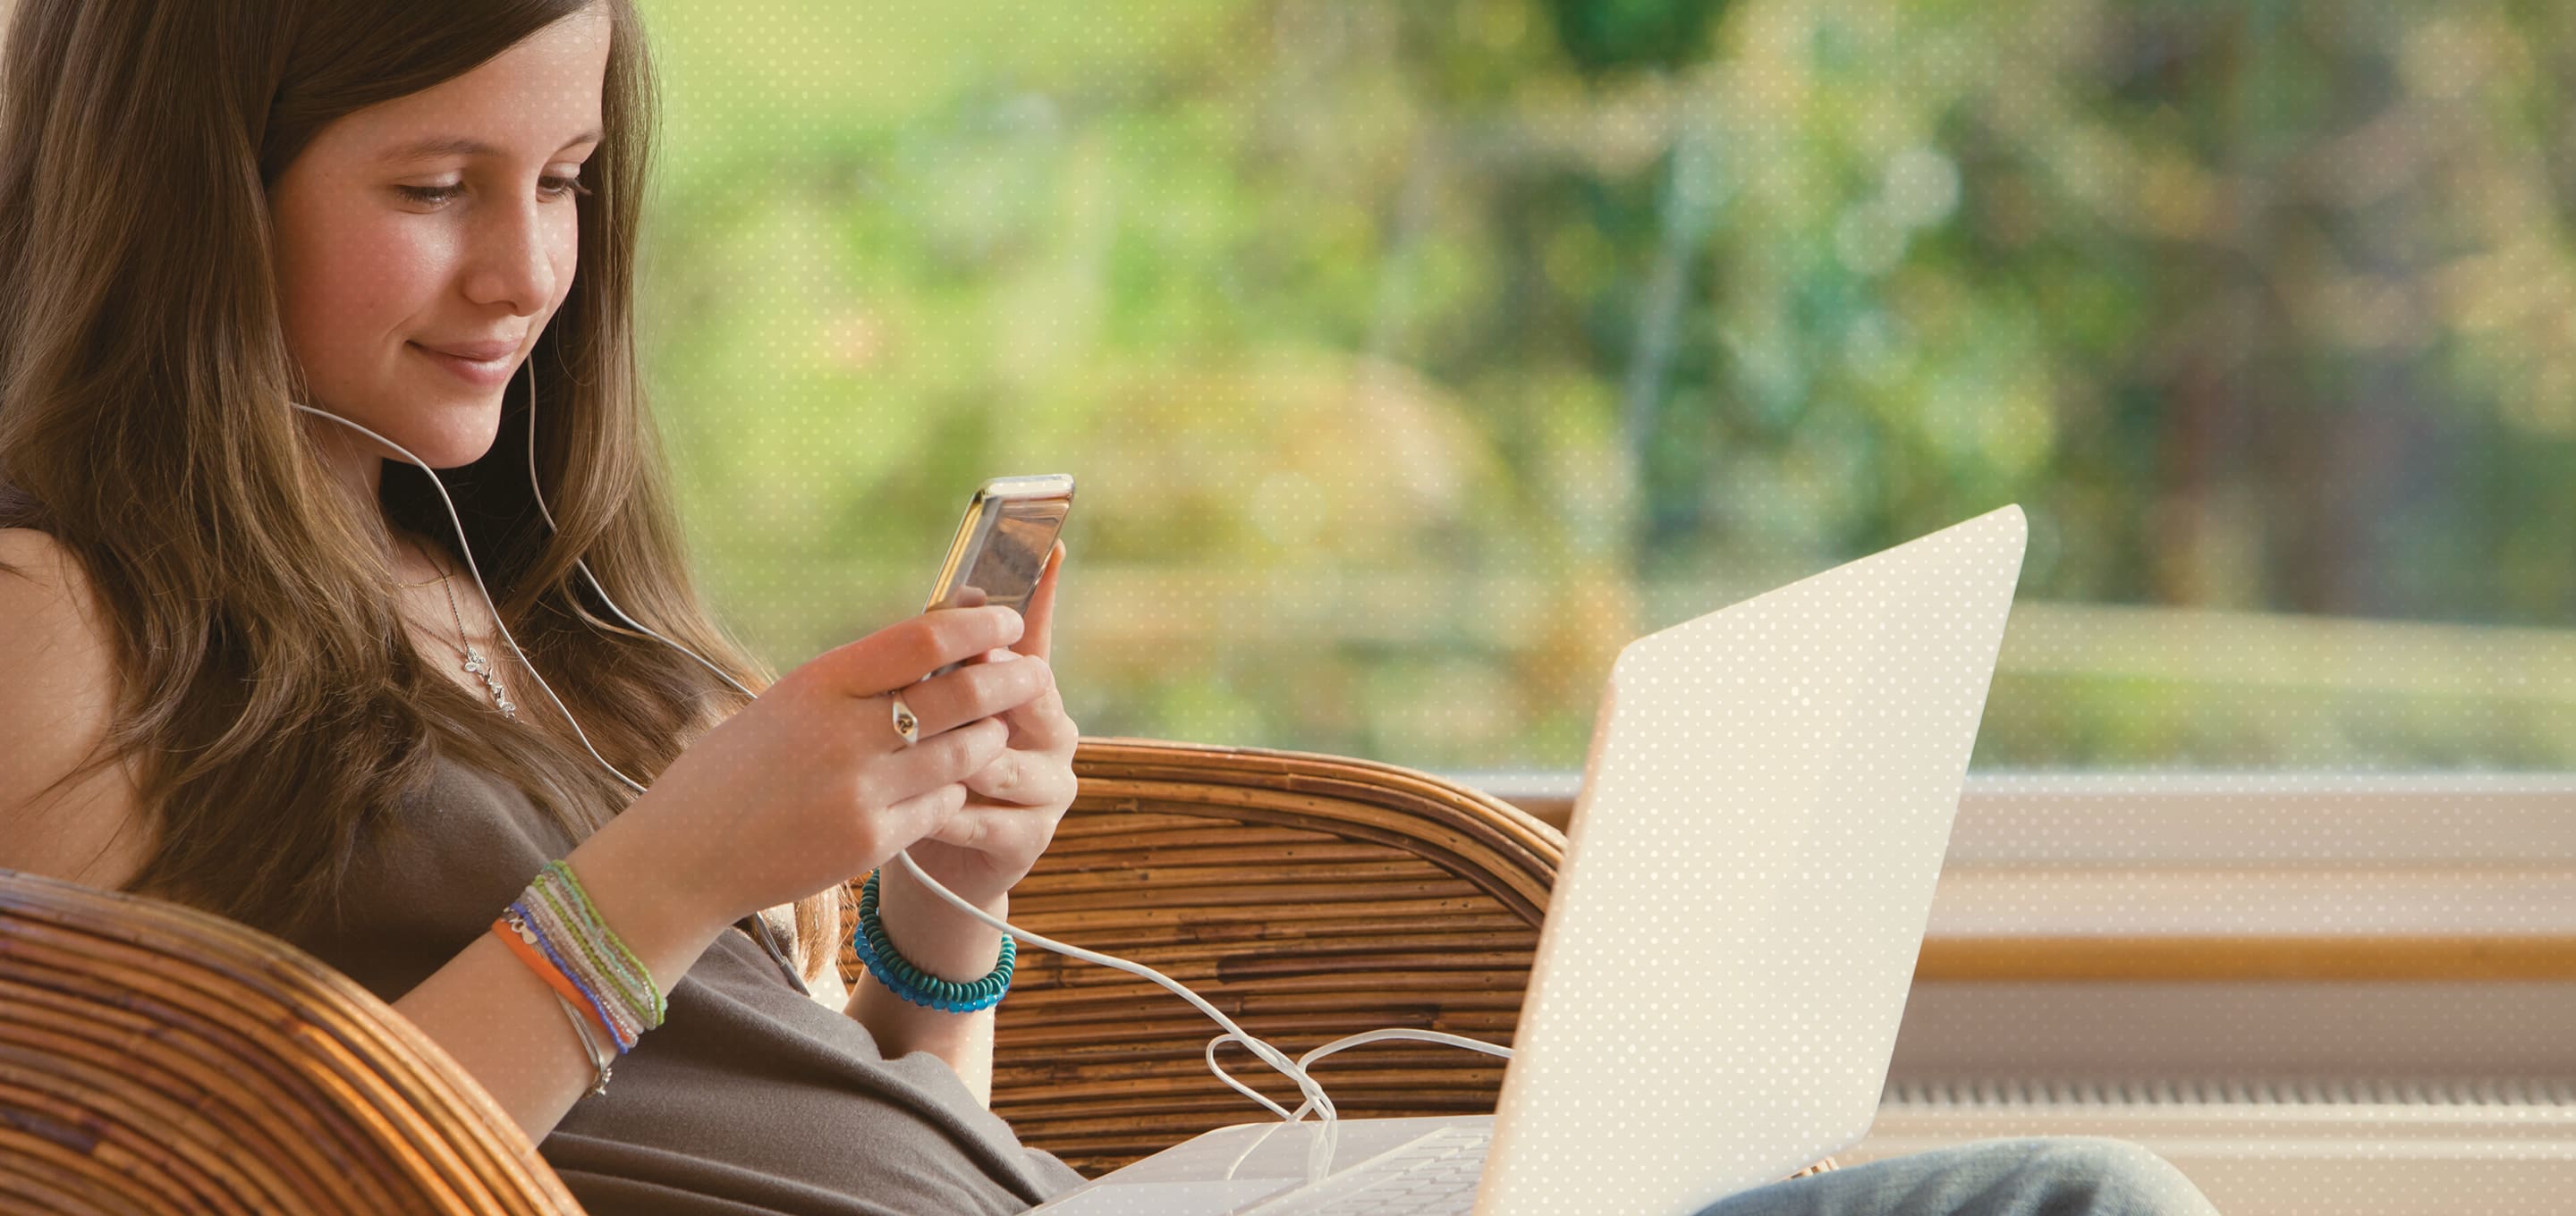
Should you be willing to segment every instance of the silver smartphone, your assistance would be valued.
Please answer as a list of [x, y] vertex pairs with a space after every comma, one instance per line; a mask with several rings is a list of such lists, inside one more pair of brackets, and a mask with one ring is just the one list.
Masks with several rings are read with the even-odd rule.
[[[971, 496], [924, 609], [992, 604], [1007, 605], [1023, 614], [1066, 520], [1074, 494], [1074, 480], [1069, 473], [995, 478], [984, 482]], [[960, 663], [939, 668], [932, 677], [955, 669]]]

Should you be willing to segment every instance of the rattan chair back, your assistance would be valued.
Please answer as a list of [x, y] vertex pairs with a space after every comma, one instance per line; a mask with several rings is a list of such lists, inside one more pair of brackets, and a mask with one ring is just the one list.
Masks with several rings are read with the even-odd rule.
[[[1013, 923], [1062, 940], [1148, 964], [1189, 985], [1254, 1033], [1293, 1054], [1349, 1033], [1390, 1026], [1437, 1029], [1508, 1044], [1512, 1036], [1549, 887], [1562, 856], [1562, 833], [1509, 804], [1431, 775], [1387, 764], [1327, 755], [1134, 739], [1086, 738], [1075, 759], [1081, 790], [1044, 858], [1010, 897]], [[1022, 951], [1011, 994], [998, 1006], [993, 1105], [1023, 1139], [1094, 1175], [1217, 1126], [1272, 1117], [1209, 1073], [1203, 1052], [1219, 1028], [1188, 1004], [1146, 980], [1035, 949]], [[1393, 1042], [1356, 1046], [1317, 1065], [1342, 1116], [1393, 1116], [1492, 1111], [1505, 1062], [1480, 1053], [1422, 1043]], [[1231, 1044], [1219, 1054], [1227, 1069], [1291, 1110], [1300, 1102], [1293, 1086]], [[852, 983], [868, 982], [853, 956], [843, 958]]]

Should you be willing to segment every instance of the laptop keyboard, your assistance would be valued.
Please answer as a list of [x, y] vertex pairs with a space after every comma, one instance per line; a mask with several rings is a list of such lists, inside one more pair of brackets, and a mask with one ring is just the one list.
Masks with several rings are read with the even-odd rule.
[[1491, 1136], [1489, 1127], [1443, 1129], [1410, 1144], [1366, 1167], [1358, 1189], [1337, 1192], [1317, 1206], [1293, 1208], [1303, 1216], [1463, 1216], [1471, 1212]]

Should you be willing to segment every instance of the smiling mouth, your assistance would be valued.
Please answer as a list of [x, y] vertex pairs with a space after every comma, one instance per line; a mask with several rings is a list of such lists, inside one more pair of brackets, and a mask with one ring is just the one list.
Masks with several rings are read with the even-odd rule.
[[464, 380], [488, 388], [504, 382], [510, 373], [510, 365], [517, 352], [507, 353], [489, 360], [476, 360], [432, 349], [412, 341], [408, 346]]
[[484, 363], [497, 362], [507, 359], [512, 352], [506, 351], [486, 357], [480, 357], [428, 347], [415, 341], [408, 344], [428, 353], [437, 354], [470, 362], [480, 362]]

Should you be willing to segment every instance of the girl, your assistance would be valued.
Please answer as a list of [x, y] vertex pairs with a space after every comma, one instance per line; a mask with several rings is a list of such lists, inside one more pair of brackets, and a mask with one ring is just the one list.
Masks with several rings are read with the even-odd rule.
[[[630, 0], [17, 0], [0, 91], [0, 640], [19, 678], [0, 706], [0, 864], [193, 903], [293, 941], [388, 1000], [479, 1080], [594, 1212], [1020, 1212], [1080, 1179], [988, 1111], [992, 1015], [917, 1004], [875, 981], [843, 994], [835, 977], [842, 883], [906, 850], [937, 882], [998, 916], [1072, 800], [1076, 737], [1046, 663], [1059, 545], [1026, 614], [985, 606], [926, 611], [772, 678], [714, 626], [693, 590], [635, 368], [632, 268], [652, 125], [646, 48]], [[2118, 1141], [1994, 1142], [1791, 1180], [1728, 1200], [1722, 1211], [2205, 1211], [2173, 1167]], [[912, 974], [968, 984], [1009, 977], [1001, 936], [886, 865], [873, 925]]]

